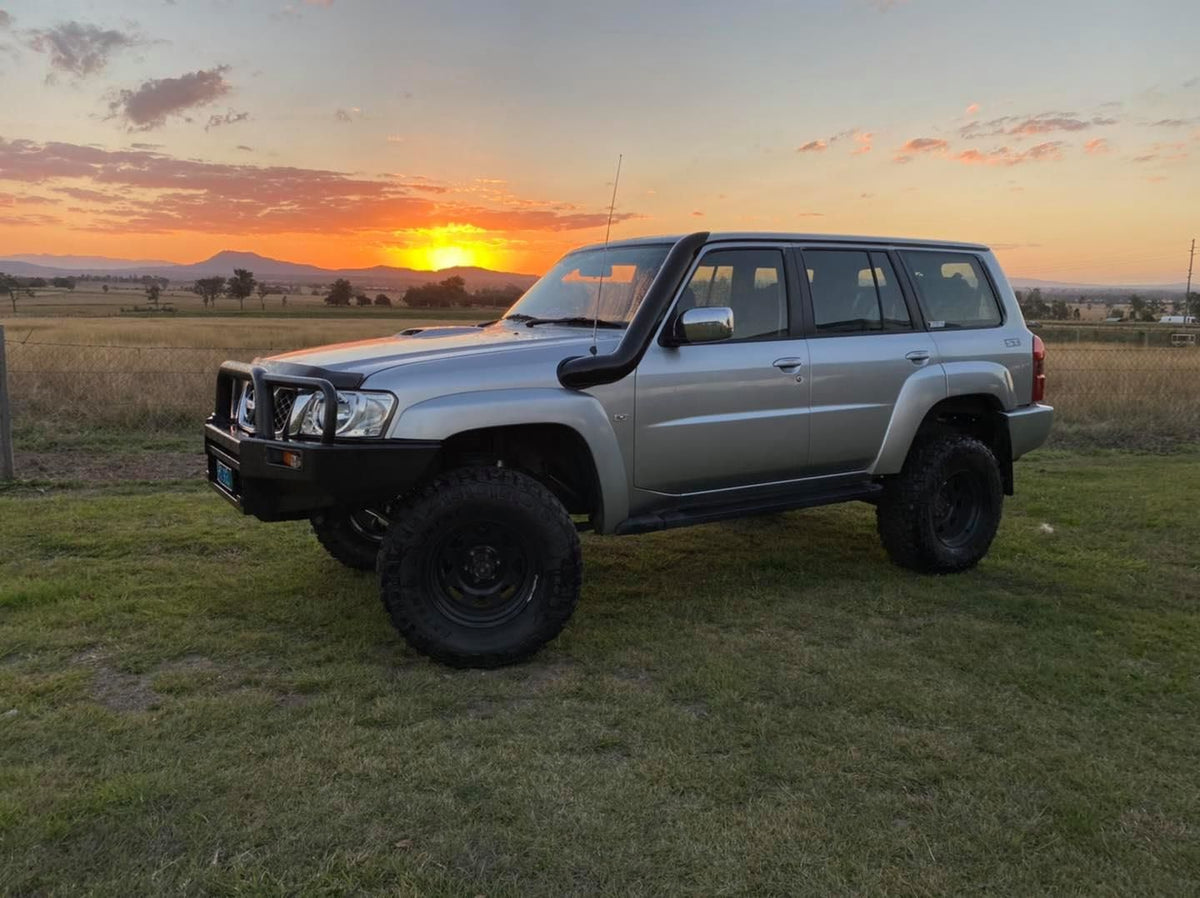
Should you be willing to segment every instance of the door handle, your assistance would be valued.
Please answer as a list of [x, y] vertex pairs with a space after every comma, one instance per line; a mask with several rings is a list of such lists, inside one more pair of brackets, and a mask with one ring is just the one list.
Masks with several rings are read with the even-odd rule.
[[784, 357], [776, 360], [772, 363], [774, 367], [786, 372], [791, 372], [803, 366], [803, 359], [792, 357]]
[[929, 352], [925, 350], [917, 350], [907, 353], [905, 357], [916, 365], [922, 365], [928, 361], [931, 356]]

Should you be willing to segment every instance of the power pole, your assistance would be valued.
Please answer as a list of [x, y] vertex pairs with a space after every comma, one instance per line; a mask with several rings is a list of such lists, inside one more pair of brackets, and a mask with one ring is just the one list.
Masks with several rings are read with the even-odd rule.
[[1184, 306], [1184, 323], [1186, 326], [1190, 305], [1191, 285], [1196, 242], [1194, 237], [1191, 242], [1191, 247], [1189, 259], [1189, 266], [1185, 291]]

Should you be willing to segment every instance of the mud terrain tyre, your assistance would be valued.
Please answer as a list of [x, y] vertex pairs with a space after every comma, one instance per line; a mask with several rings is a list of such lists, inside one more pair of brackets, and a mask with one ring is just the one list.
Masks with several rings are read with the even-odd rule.
[[559, 633], [575, 610], [581, 586], [582, 562], [577, 529], [561, 503], [545, 486], [523, 473], [499, 467], [467, 467], [441, 474], [400, 504], [378, 556], [381, 598], [396, 628], [415, 650], [456, 667], [497, 667], [527, 659]]
[[314, 515], [310, 520], [314, 534], [322, 546], [332, 557], [348, 567], [359, 570], [374, 571], [377, 567], [377, 556], [389, 522], [381, 513], [364, 509], [355, 511], [333, 510]]
[[883, 544], [894, 564], [925, 573], [952, 573], [972, 568], [986, 554], [997, 532], [1003, 506], [1003, 487], [997, 459], [987, 445], [969, 435], [951, 433], [926, 437], [912, 447], [901, 473], [888, 479], [876, 509], [877, 527]]

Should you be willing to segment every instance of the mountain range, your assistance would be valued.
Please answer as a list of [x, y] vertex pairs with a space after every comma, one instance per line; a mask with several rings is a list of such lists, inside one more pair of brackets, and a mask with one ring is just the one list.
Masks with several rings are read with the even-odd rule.
[[180, 264], [154, 260], [128, 260], [94, 256], [57, 256], [46, 254], [17, 255], [0, 257], [0, 271], [20, 277], [60, 277], [78, 275], [137, 277], [146, 276], [166, 278], [173, 282], [188, 282], [205, 277], [231, 274], [235, 268], [250, 269], [259, 281], [281, 281], [291, 283], [327, 283], [339, 278], [348, 278], [359, 288], [375, 287], [404, 288], [454, 276], [463, 277], [468, 289], [499, 288], [512, 284], [526, 289], [536, 280], [536, 276], [467, 266], [431, 271], [381, 265], [366, 268], [334, 269], [274, 259], [256, 253], [224, 250], [205, 260], [190, 264]]
[[[345, 277], [364, 289], [374, 287], [404, 288], [454, 276], [462, 277], [470, 290], [511, 285], [527, 288], [537, 279], [535, 275], [497, 271], [475, 267], [455, 267], [434, 272], [382, 265], [363, 268], [323, 268], [315, 265], [278, 260], [250, 252], [224, 250], [200, 262], [185, 264], [156, 260], [131, 260], [108, 257], [41, 254], [19, 254], [0, 257], [0, 271], [20, 277], [58, 277], [87, 274], [97, 276], [154, 276], [185, 283], [204, 277], [231, 274], [234, 268], [249, 268], [259, 280], [292, 283], [323, 284]], [[1108, 285], [1089, 283], [1073, 283], [1012, 276], [1009, 280], [1015, 289], [1039, 288], [1051, 292], [1102, 291], [1137, 291], [1182, 292], [1185, 284]]]

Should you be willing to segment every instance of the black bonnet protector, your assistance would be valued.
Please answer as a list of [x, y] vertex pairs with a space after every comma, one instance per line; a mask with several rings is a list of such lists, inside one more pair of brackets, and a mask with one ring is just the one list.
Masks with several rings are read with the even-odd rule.
[[296, 377], [318, 378], [328, 381], [336, 390], [350, 390], [357, 389], [361, 385], [365, 378], [363, 374], [347, 371], [337, 371], [309, 365], [266, 359], [268, 360], [256, 360], [254, 364], [262, 368], [268, 373]]
[[623, 339], [613, 352], [601, 355], [590, 355], [571, 357], [559, 362], [556, 375], [563, 386], [574, 390], [618, 381], [633, 371], [642, 358], [692, 262], [709, 237], [709, 232], [697, 232], [682, 238], [672, 247], [633, 318], [626, 329]]

